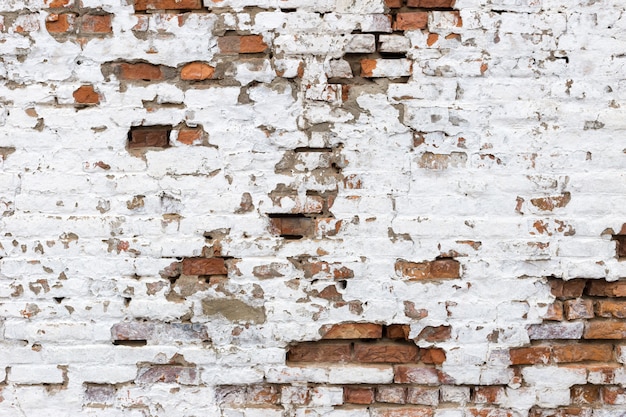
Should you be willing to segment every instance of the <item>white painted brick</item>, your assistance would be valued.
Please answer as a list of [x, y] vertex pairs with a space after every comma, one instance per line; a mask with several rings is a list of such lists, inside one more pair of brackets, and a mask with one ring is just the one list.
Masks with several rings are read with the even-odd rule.
[[55, 365], [25, 365], [14, 365], [10, 367], [8, 378], [9, 381], [16, 384], [30, 385], [43, 384], [58, 384], [63, 383], [63, 370]]

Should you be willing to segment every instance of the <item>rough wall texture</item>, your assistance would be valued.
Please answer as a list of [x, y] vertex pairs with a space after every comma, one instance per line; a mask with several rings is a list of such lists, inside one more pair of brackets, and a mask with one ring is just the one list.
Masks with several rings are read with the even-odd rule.
[[429, 417], [626, 416], [626, 261], [626, 139], [625, 96], [626, 8], [621, 1], [593, 0], [1, 0], [0, 13], [0, 416], [17, 416]]

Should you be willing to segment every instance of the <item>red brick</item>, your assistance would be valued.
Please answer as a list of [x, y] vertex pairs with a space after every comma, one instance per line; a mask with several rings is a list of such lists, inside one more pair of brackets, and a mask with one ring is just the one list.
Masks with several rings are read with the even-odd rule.
[[182, 80], [193, 81], [200, 81], [210, 79], [212, 78], [215, 72], [215, 68], [207, 64], [200, 62], [193, 62], [185, 65], [181, 70], [180, 76]]
[[246, 400], [247, 404], [253, 405], [257, 405], [278, 404], [280, 400], [280, 393], [277, 387], [273, 386], [268, 386], [260, 385], [258, 386], [249, 386], [246, 391]]
[[428, 367], [415, 366], [409, 365], [398, 365], [394, 367], [394, 383], [403, 383], [427, 385], [435, 385], [439, 384], [439, 375], [437, 369]]
[[289, 361], [298, 362], [348, 362], [351, 357], [351, 348], [350, 343], [303, 343], [290, 347], [288, 353], [287, 357]]
[[440, 348], [421, 348], [420, 351], [421, 356], [420, 357], [420, 361], [426, 364], [441, 364], [445, 361], [446, 357], [445, 351]]
[[480, 404], [496, 404], [500, 403], [505, 396], [505, 390], [503, 387], [495, 386], [480, 386], [475, 388], [473, 402]]
[[99, 104], [100, 100], [99, 95], [94, 89], [93, 85], [84, 85], [75, 90], [73, 94], [74, 99], [77, 104]]
[[546, 313], [543, 317], [544, 320], [557, 321], [562, 321], [564, 317], [563, 312], [563, 305], [562, 301], [555, 300], [555, 302], [549, 305]]
[[530, 347], [526, 347], [510, 349], [509, 353], [512, 366], [513, 365], [545, 364], [550, 361], [551, 348], [544, 346], [534, 346]]
[[264, 53], [268, 46], [264, 41], [262, 35], [248, 35], [246, 36], [226, 36], [218, 38], [218, 46], [222, 54], [256, 53]]
[[583, 279], [577, 279], [565, 281], [558, 279], [550, 280], [551, 291], [554, 296], [560, 299], [571, 298], [577, 298], [582, 296], [587, 280]]
[[596, 302], [596, 314], [601, 317], [612, 318], [610, 317], [619, 318], [626, 318], [626, 301], [600, 300]]
[[595, 296], [618, 297], [626, 297], [626, 280], [613, 282], [608, 282], [601, 280], [590, 280], [590, 284], [587, 291], [588, 295]]
[[415, 362], [418, 356], [418, 347], [414, 345], [404, 345], [385, 343], [380, 344], [364, 343], [357, 343], [354, 347], [354, 359], [359, 362], [366, 363], [406, 363]]
[[81, 25], [81, 32], [86, 33], [100, 34], [107, 33], [111, 33], [112, 31], [111, 19], [112, 15], [109, 14], [105, 15], [86, 15], [82, 16]]
[[396, 407], [392, 408], [371, 408], [371, 417], [431, 417], [434, 415], [434, 411], [432, 409], [423, 407]]
[[568, 320], [585, 319], [589, 319], [594, 317], [593, 306], [593, 301], [589, 299], [582, 299], [577, 299], [564, 301], [564, 307], [565, 315]]
[[372, 404], [374, 401], [374, 388], [358, 388], [344, 387], [344, 402], [351, 404], [363, 404], [361, 405]]
[[157, 10], [177, 10], [198, 9], [202, 9], [202, 0], [135, 0], [135, 4], [134, 7], [136, 11]]
[[129, 148], [134, 149], [140, 148], [155, 147], [165, 148], [169, 146], [169, 135], [172, 127], [167, 126], [148, 126], [146, 127], [135, 127], [131, 129], [129, 139]]
[[118, 65], [118, 75], [120, 79], [134, 81], [142, 80], [147, 81], [163, 80], [163, 73], [160, 66], [146, 63], [123, 63]]
[[428, 12], [403, 12], [397, 14], [394, 22], [393, 29], [399, 31], [413, 30], [426, 29], [428, 24]]
[[435, 279], [449, 279], [460, 278], [460, 266], [459, 262], [453, 259], [445, 258], [443, 259], [437, 259], [433, 261], [419, 262], [411, 262], [403, 260], [397, 260], [395, 264], [395, 270], [404, 277], [412, 280]]
[[626, 322], [614, 321], [600, 321], [597, 320], [586, 323], [583, 338], [588, 339], [626, 339]]
[[454, 6], [455, 0], [407, 0], [407, 6], [410, 7], [433, 8], [451, 8]]
[[378, 339], [382, 337], [382, 325], [367, 323], [344, 323], [333, 325], [329, 328], [324, 327], [321, 331], [324, 339]]
[[402, 0], [385, 0], [385, 6], [391, 8], [401, 8], [402, 6]]
[[558, 363], [576, 362], [589, 361], [611, 361], [613, 358], [613, 347], [609, 344], [578, 344], [555, 346], [552, 347], [552, 359]]
[[451, 326], [441, 325], [443, 326], [428, 326], [423, 329], [420, 333], [417, 338], [419, 340], [424, 340], [428, 342], [441, 342], [445, 341], [449, 339], [451, 335]]
[[585, 386], [576, 386], [571, 388], [571, 395], [572, 403], [578, 405], [590, 405], [595, 403], [599, 400], [600, 396], [600, 387], [595, 385], [589, 385]]
[[406, 388], [402, 387], [394, 386], [379, 386], [376, 390], [376, 401], [381, 403], [385, 403], [406, 404]]
[[306, 217], [274, 217], [270, 219], [270, 230], [275, 234], [282, 236], [302, 237], [312, 235], [314, 228], [314, 224], [313, 219]]
[[185, 258], [183, 261], [182, 271], [184, 275], [226, 275], [228, 272], [223, 258]]
[[76, 17], [74, 14], [68, 13], [62, 14], [51, 14], [47, 16], [45, 24], [46, 28], [49, 33], [66, 33], [74, 31], [74, 25]]
[[568, 191], [558, 196], [553, 196], [538, 198], [531, 199], [531, 204], [541, 210], [546, 211], [551, 211], [555, 208], [561, 208], [567, 206], [571, 199], [571, 195]]
[[204, 133], [203, 129], [199, 128], [185, 128], [180, 129], [178, 133], [177, 141], [189, 145], [193, 144], [197, 140], [201, 139]]
[[392, 339], [401, 339], [408, 340], [410, 332], [410, 325], [390, 325], [385, 327], [385, 337]]

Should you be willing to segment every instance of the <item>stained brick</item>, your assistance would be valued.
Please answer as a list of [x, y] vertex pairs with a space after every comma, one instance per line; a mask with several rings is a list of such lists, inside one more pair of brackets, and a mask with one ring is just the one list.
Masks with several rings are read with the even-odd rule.
[[460, 278], [460, 266], [459, 262], [453, 259], [445, 258], [427, 262], [412, 262], [401, 260], [396, 261], [395, 268], [398, 273], [402, 276], [412, 280], [433, 279], [449, 279]]
[[570, 362], [593, 361], [611, 361], [613, 358], [613, 347], [609, 344], [571, 344], [569, 345], [565, 345], [553, 346], [552, 351], [552, 357], [555, 362], [559, 363]]
[[571, 393], [572, 403], [578, 405], [591, 405], [597, 402], [600, 398], [600, 387], [592, 385], [587, 385], [585, 386], [576, 386], [571, 388]]
[[376, 401], [381, 403], [385, 403], [406, 404], [406, 387], [390, 386], [379, 386], [376, 390]]
[[626, 297], [626, 281], [607, 282], [602, 280], [590, 280], [590, 282], [587, 290], [587, 294], [593, 296], [618, 297]]
[[442, 325], [440, 326], [428, 326], [423, 329], [418, 335], [417, 340], [424, 340], [428, 342], [440, 342], [445, 341], [449, 339], [451, 335], [451, 326]]
[[511, 362], [514, 365], [546, 364], [550, 361], [551, 347], [541, 346], [533, 346], [531, 347], [526, 347], [511, 349], [509, 353]]
[[495, 386], [479, 386], [474, 389], [473, 402], [480, 404], [499, 404], [505, 397], [505, 390], [503, 387]]
[[355, 361], [367, 363], [402, 363], [415, 362], [417, 358], [419, 349], [414, 345], [404, 345], [385, 343], [381, 344], [361, 343], [357, 343], [354, 347], [354, 357]]
[[344, 387], [344, 402], [350, 404], [372, 404], [375, 399], [374, 392], [374, 388], [362, 388]]
[[601, 396], [604, 403], [612, 405], [622, 405], [626, 404], [626, 389], [621, 387], [615, 386], [605, 386], [601, 388]]
[[418, 387], [410, 386], [407, 390], [407, 400], [406, 400], [408, 404], [425, 405], [432, 406], [436, 407], [439, 402], [439, 388], [431, 387]]
[[426, 385], [433, 385], [439, 383], [439, 376], [437, 370], [434, 368], [406, 365], [398, 365], [394, 367], [394, 382], [399, 383], [419, 384]]
[[134, 382], [141, 384], [162, 383], [175, 383], [183, 385], [199, 385], [199, 374], [195, 368], [175, 365], [154, 365], [156, 366], [144, 367], [139, 368], [137, 377]]
[[304, 237], [312, 234], [314, 229], [314, 220], [308, 217], [272, 217], [270, 220], [270, 230], [275, 234], [287, 237]]
[[560, 323], [561, 322], [552, 323], [551, 322], [528, 326], [528, 334], [531, 340], [556, 339], [578, 339], [582, 338], [584, 328], [584, 324], [582, 322]]
[[564, 309], [567, 320], [585, 319], [589, 319], [594, 317], [593, 306], [593, 301], [589, 299], [577, 299], [573, 300], [568, 300], [564, 302]]
[[371, 417], [431, 417], [434, 415], [434, 411], [432, 409], [423, 407], [416, 407], [404, 406], [406, 407], [382, 408], [371, 408]]
[[45, 25], [47, 32], [57, 34], [73, 32], [75, 28], [75, 24], [76, 16], [70, 13], [65, 13], [61, 14], [51, 14], [46, 17]]
[[287, 356], [288, 360], [295, 362], [348, 362], [351, 358], [351, 345], [348, 343], [303, 343], [290, 347]]
[[563, 308], [563, 304], [561, 300], [556, 300], [555, 302], [549, 305], [546, 313], [543, 317], [544, 320], [559, 321], [563, 320], [564, 318]]

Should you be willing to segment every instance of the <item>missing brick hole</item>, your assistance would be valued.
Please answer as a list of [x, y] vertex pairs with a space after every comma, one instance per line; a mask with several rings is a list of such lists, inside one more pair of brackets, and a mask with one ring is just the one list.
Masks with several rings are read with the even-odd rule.
[[325, 153], [329, 153], [333, 151], [333, 148], [329, 147], [298, 147], [294, 149], [295, 154], [296, 153], [317, 152]]
[[124, 297], [124, 306], [127, 307], [129, 306], [132, 300], [132, 298], [128, 297]]
[[616, 241], [616, 255], [618, 259], [618, 260], [622, 261], [626, 260], [626, 234], [619, 234], [615, 235], [612, 235], [612, 240]]
[[131, 127], [128, 133], [128, 148], [131, 149], [154, 148], [168, 148], [170, 135], [173, 128], [173, 125], [154, 125], [152, 126], [139, 126]]
[[62, 302], [65, 298], [66, 297], [53, 297], [54, 301], [58, 304], [61, 304]]
[[113, 345], [125, 346], [134, 347], [146, 346], [147, 344], [147, 340], [141, 339], [139, 340], [115, 340], [113, 341]]
[[347, 280], [341, 280], [337, 282], [337, 286], [341, 289], [346, 289], [347, 285]]

